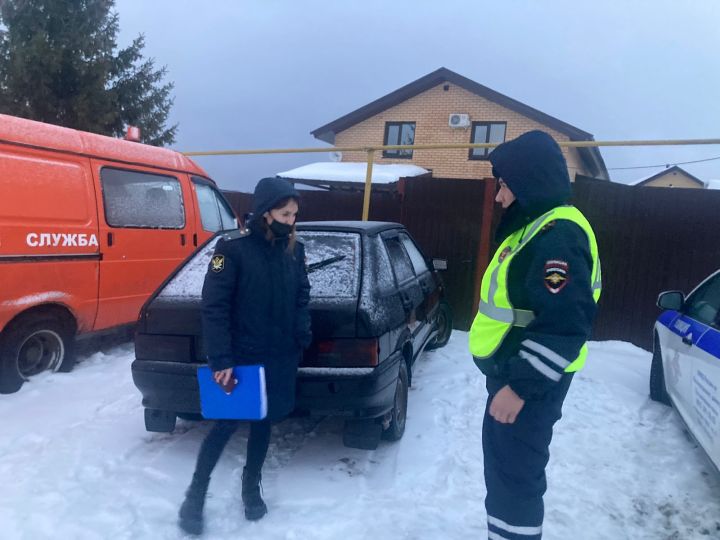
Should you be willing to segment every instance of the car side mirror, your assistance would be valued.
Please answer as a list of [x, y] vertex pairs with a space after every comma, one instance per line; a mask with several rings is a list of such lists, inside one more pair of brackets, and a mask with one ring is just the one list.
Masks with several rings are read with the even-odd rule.
[[433, 260], [432, 258], [432, 265], [435, 270], [447, 270], [447, 259], [438, 259], [434, 258]]
[[679, 291], [667, 291], [661, 293], [658, 297], [656, 304], [662, 309], [669, 310], [680, 310], [684, 303], [685, 298], [683, 293]]

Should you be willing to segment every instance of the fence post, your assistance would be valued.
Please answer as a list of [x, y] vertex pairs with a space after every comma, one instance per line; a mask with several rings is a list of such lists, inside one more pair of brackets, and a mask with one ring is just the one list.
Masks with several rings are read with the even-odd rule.
[[364, 192], [364, 197], [362, 219], [364, 221], [368, 221], [369, 217], [369, 210], [372, 187], [372, 174], [374, 155], [374, 150], [370, 148], [367, 152], [367, 164], [365, 185]]

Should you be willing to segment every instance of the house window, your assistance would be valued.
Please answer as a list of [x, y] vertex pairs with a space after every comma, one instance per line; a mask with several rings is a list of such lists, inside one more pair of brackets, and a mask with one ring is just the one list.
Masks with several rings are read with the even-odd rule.
[[[506, 122], [472, 122], [471, 143], [501, 143], [505, 141]], [[486, 159], [491, 149], [487, 148], [471, 148], [469, 152], [469, 159], [474, 160], [479, 160]]]
[[[385, 126], [384, 145], [414, 145], [415, 122], [386, 122]], [[385, 150], [382, 157], [390, 158], [411, 159], [413, 154], [412, 150]]]

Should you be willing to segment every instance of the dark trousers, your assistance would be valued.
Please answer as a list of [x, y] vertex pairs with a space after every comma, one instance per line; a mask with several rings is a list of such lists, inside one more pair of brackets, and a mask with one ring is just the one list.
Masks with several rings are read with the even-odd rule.
[[[241, 421], [231, 420], [217, 420], [203, 442], [198, 456], [195, 473], [196, 477], [204, 480], [208, 480], [224, 449], [232, 435], [237, 431]], [[247, 444], [246, 463], [246, 469], [251, 474], [258, 474], [261, 470], [268, 450], [271, 431], [271, 422], [267, 420], [256, 422], [251, 422]]]
[[484, 416], [482, 437], [484, 458], [484, 470], [487, 493], [485, 503], [488, 519], [489, 540], [541, 540], [544, 514], [543, 496], [547, 488], [545, 470], [549, 457], [549, 449], [554, 425], [562, 416], [561, 409], [573, 375], [565, 374], [559, 383], [541, 400], [527, 401], [513, 424], [503, 424], [496, 421], [489, 413], [490, 403], [501, 385], [488, 378], [489, 394]]

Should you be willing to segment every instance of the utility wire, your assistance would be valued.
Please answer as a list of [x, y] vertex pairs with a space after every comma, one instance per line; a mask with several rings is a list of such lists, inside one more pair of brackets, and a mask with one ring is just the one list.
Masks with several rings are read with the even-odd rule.
[[663, 167], [668, 168], [672, 166], [690, 164], [710, 161], [719, 160], [720, 156], [698, 160], [679, 162], [667, 164], [649, 165], [645, 166], [623, 167], [608, 168], [608, 170], [624, 170], [637, 169], [652, 168]]
[[[669, 168], [676, 165], [681, 165], [720, 160], [720, 156], [698, 160], [671, 163], [667, 163], [655, 165], [638, 166], [628, 167], [621, 167], [607, 168], [608, 171], [615, 170], [622, 170], [643, 169], [664, 167], [665, 168]], [[583, 169], [580, 167], [567, 167], [570, 168], [579, 170]]]

